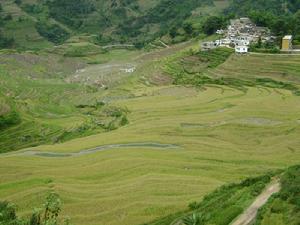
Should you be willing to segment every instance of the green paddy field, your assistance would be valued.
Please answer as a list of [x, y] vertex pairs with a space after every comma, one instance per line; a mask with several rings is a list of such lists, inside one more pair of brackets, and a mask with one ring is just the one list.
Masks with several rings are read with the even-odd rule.
[[[41, 205], [48, 192], [54, 191], [60, 195], [64, 203], [62, 214], [70, 216], [74, 224], [95, 225], [139, 225], [176, 212], [185, 210], [190, 202], [201, 200], [203, 196], [224, 184], [239, 181], [244, 178], [262, 175], [268, 172], [298, 164], [300, 160], [300, 98], [297, 94], [300, 82], [300, 55], [257, 55], [237, 56], [233, 54], [216, 66], [210, 67], [207, 63], [189, 55], [190, 48], [197, 50], [198, 44], [188, 43], [167, 49], [150, 52], [126, 52], [126, 58], [121, 58], [117, 52], [126, 50], [116, 50], [103, 56], [104, 64], [87, 64], [87, 59], [77, 58], [62, 62], [70, 65], [54, 72], [56, 76], [41, 77], [40, 71], [45, 71], [47, 63], [41, 62], [41, 68], [35, 68], [37, 72], [27, 79], [26, 88], [32, 88], [31, 96], [20, 95], [22, 88], [15, 89], [13, 76], [19, 77], [23, 74], [11, 69], [9, 63], [0, 65], [4, 82], [15, 93], [14, 104], [19, 111], [24, 122], [0, 133], [0, 139], [12, 147], [0, 155], [0, 199], [16, 203], [20, 214], [26, 215], [31, 212], [33, 207]], [[73, 129], [83, 124], [93, 124], [96, 119], [103, 120], [109, 115], [109, 121], [115, 121], [120, 118], [111, 114], [106, 114], [105, 108], [101, 108], [100, 115], [93, 112], [90, 116], [73, 105], [94, 104], [97, 100], [106, 102], [104, 107], [111, 109], [121, 109], [127, 119], [126, 123], [119, 122], [114, 129], [90, 126], [86, 133], [72, 135]], [[106, 65], [125, 64], [136, 64], [136, 71], [131, 74], [121, 74], [117, 72], [110, 74], [111, 79], [103, 81], [108, 88], [90, 91], [88, 81], [99, 78], [96, 73], [88, 80], [84, 80], [90, 71], [96, 71]], [[7, 137], [11, 129], [18, 129], [22, 136], [28, 128], [33, 134], [46, 126], [49, 131], [48, 139], [42, 140], [32, 136], [35, 141], [16, 144], [18, 137]], [[209, 77], [215, 81], [222, 77], [227, 82], [205, 82], [195, 85], [191, 82], [173, 84], [177, 76], [194, 76], [194, 73]], [[66, 131], [72, 134], [60, 141], [52, 141], [55, 136]], [[52, 83], [52, 89], [41, 89], [43, 82]], [[76, 69], [81, 69], [82, 74], [73, 81]], [[174, 68], [184, 68], [182, 74], [174, 74]], [[7, 95], [8, 91], [2, 88], [3, 99], [9, 99]], [[46, 106], [53, 114], [46, 114], [49, 110], [39, 110]], [[56, 64], [61, 65], [62, 61], [57, 60]], [[45, 96], [55, 97], [53, 101]]]

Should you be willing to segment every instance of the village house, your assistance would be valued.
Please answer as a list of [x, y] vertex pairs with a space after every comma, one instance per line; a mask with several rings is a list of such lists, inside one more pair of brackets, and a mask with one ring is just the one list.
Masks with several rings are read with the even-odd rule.
[[282, 42], [282, 50], [284, 51], [288, 51], [293, 49], [292, 44], [292, 37], [293, 39], [292, 35], [287, 35], [283, 37]]
[[215, 42], [211, 41], [209, 42], [205, 42], [201, 43], [201, 50], [204, 51], [205, 51], [217, 48], [219, 45]]
[[240, 45], [242, 46], [235, 46], [235, 52], [241, 54], [249, 53], [248, 52], [249, 47], [244, 45]]

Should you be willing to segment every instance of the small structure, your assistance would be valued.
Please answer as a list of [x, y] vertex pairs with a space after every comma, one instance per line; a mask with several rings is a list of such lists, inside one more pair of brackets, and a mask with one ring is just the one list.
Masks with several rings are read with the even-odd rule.
[[119, 69], [123, 72], [128, 73], [133, 73], [136, 69], [136, 67], [127, 67], [129, 68], [125, 68]]
[[226, 32], [222, 29], [220, 29], [216, 31], [216, 34], [222, 35]]
[[241, 54], [243, 54], [248, 53], [248, 46], [235, 46], [235, 52]]
[[283, 51], [287, 51], [292, 50], [292, 35], [287, 35], [283, 37], [282, 42], [282, 49]]
[[205, 51], [217, 48], [218, 46], [218, 44], [214, 42], [203, 42], [201, 45], [201, 50], [204, 51]]

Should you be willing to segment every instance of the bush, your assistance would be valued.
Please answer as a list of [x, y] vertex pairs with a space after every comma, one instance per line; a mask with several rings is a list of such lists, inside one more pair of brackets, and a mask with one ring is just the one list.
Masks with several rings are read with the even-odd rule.
[[15, 38], [4, 37], [6, 36], [3, 36], [0, 32], [0, 48], [9, 48], [13, 47], [15, 42], [14, 39]]
[[17, 218], [16, 214], [15, 207], [7, 202], [0, 202], [0, 224], [7, 225], [17, 225]]
[[263, 207], [263, 208], [259, 210], [256, 225], [266, 224], [265, 221], [269, 221], [269, 218], [274, 218], [279, 217], [283, 219], [282, 224], [289, 224], [294, 225], [299, 224], [300, 212], [300, 166], [295, 166], [286, 170], [281, 177], [281, 188], [280, 192], [272, 196], [267, 203]]
[[[58, 219], [61, 209], [62, 203], [58, 194], [54, 193], [50, 193], [46, 198], [46, 201], [42, 208], [36, 209], [34, 209], [34, 210], [29, 219], [29, 220], [25, 219], [21, 219], [17, 217], [15, 207], [7, 202], [0, 202], [0, 224], [3, 225], [57, 225], [61, 224]], [[70, 224], [69, 219], [68, 219], [64, 221], [64, 224]]]
[[49, 23], [39, 21], [36, 25], [36, 28], [40, 35], [44, 37], [51, 42], [55, 43], [56, 44], [60, 44], [67, 40], [70, 36], [70, 34], [65, 30], [63, 28], [56, 24], [47, 24]]
[[0, 130], [16, 124], [20, 123], [21, 119], [19, 115], [16, 111], [12, 110], [14, 111], [11, 111], [10, 113], [0, 116]]
[[261, 182], [257, 182], [259, 183], [254, 184], [252, 188], [251, 194], [254, 196], [256, 196], [261, 193], [261, 192], [265, 187], [265, 183]]
[[188, 206], [190, 210], [194, 210], [198, 208], [199, 208], [199, 206], [197, 202], [195, 201], [190, 203], [189, 204]]
[[225, 209], [221, 211], [217, 217], [216, 221], [215, 219], [215, 224], [218, 225], [227, 225], [231, 223], [235, 218], [243, 212], [243, 208], [236, 206], [232, 206], [230, 207]]

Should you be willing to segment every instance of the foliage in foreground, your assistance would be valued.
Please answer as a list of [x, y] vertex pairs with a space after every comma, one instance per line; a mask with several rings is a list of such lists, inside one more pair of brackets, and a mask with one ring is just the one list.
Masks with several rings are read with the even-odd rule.
[[62, 224], [66, 225], [70, 224], [69, 219], [67, 219], [63, 222], [60, 222], [59, 215], [61, 211], [62, 203], [59, 197], [56, 193], [50, 193], [47, 197], [45, 202], [42, 208], [35, 209], [29, 218], [19, 218], [16, 213], [16, 209], [15, 206], [7, 202], [0, 202], [0, 225], [58, 225]]
[[290, 167], [282, 176], [281, 179], [281, 191], [273, 196], [264, 207], [260, 210], [258, 214], [258, 218], [255, 225], [267, 225], [271, 224], [282, 225], [296, 225], [300, 224], [300, 166]]
[[237, 184], [233, 183], [234, 184], [224, 185], [213, 192], [205, 196], [201, 202], [193, 202], [189, 204], [189, 209], [185, 211], [176, 213], [163, 218], [157, 220], [151, 223], [145, 224], [146, 225], [167, 225], [172, 224], [176, 221], [181, 221], [187, 225], [203, 225], [207, 224], [222, 225], [227, 225], [235, 219], [238, 215], [242, 213], [245, 208], [251, 203], [256, 196], [258, 196], [265, 187], [271, 180], [272, 174], [268, 174], [266, 175], [253, 178], [249, 178]]

